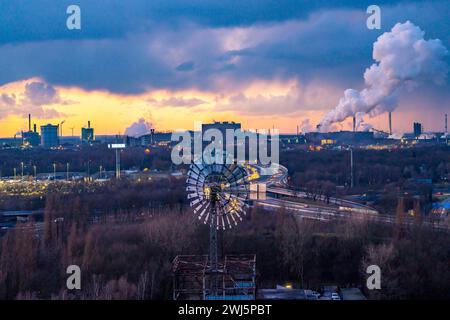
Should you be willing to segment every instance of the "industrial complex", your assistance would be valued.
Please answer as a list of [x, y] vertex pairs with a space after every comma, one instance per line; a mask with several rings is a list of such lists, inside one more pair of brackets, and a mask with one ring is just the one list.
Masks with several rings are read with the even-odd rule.
[[[392, 132], [392, 116], [389, 112], [389, 132], [372, 128], [362, 131], [358, 131], [353, 116], [353, 131], [322, 132], [319, 126], [317, 131], [307, 132], [297, 132], [293, 134], [279, 133], [280, 145], [286, 147], [297, 145], [303, 145], [308, 147], [312, 150], [319, 150], [323, 148], [333, 148], [352, 145], [356, 147], [380, 149], [401, 146], [410, 146], [418, 144], [450, 144], [450, 138], [447, 123], [447, 114], [444, 115], [444, 123], [443, 130], [438, 132], [425, 131], [420, 122], [411, 123], [411, 132], [399, 133]], [[21, 131], [21, 136], [10, 138], [0, 138], [0, 148], [53, 148], [70, 147], [75, 145], [88, 144], [122, 142], [129, 146], [164, 145], [171, 145], [171, 132], [159, 132], [154, 129], [149, 130], [149, 132], [137, 137], [118, 135], [95, 135], [91, 122], [87, 120], [87, 126], [82, 128], [79, 136], [74, 135], [73, 127], [71, 136], [62, 136], [62, 126], [64, 121], [58, 124], [49, 124], [41, 125], [39, 134], [36, 124], [32, 124], [31, 115], [28, 117], [28, 131]], [[224, 121], [203, 124], [201, 130], [216, 129], [226, 138], [225, 130], [230, 129], [236, 131], [244, 130], [240, 123]], [[264, 131], [270, 134], [270, 129]]]

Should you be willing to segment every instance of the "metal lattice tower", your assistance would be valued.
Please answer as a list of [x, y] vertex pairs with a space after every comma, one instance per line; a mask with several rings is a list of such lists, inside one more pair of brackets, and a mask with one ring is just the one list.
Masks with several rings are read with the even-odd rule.
[[190, 205], [198, 219], [209, 225], [210, 235], [209, 262], [208, 271], [211, 276], [210, 286], [209, 290], [211, 295], [217, 295], [218, 285], [218, 279], [217, 275], [220, 271], [218, 267], [218, 247], [217, 234], [219, 229], [224, 230], [231, 227], [241, 221], [246, 212], [249, 189], [248, 175], [245, 169], [235, 163], [229, 164], [194, 164], [191, 165], [188, 175], [187, 184], [188, 199], [190, 199]]

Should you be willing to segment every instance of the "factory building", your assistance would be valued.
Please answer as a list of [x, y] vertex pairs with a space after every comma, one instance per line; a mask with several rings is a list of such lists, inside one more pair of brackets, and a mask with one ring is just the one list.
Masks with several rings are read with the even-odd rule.
[[41, 142], [41, 138], [38, 132], [36, 132], [36, 128], [35, 126], [34, 131], [23, 132], [22, 135], [22, 145], [26, 146], [30, 146], [34, 147], [39, 146], [40, 142]]
[[324, 144], [329, 144], [333, 143], [338, 144], [366, 144], [374, 142], [374, 133], [369, 131], [360, 132], [356, 131], [340, 131], [338, 132], [309, 132], [305, 134], [305, 136], [307, 143], [319, 145]]
[[81, 129], [81, 139], [82, 143], [90, 143], [94, 141], [95, 140], [94, 133], [94, 128], [91, 128], [90, 123], [90, 121], [88, 121], [88, 126]]
[[233, 132], [240, 131], [241, 129], [241, 125], [240, 123], [224, 121], [225, 122], [216, 122], [216, 121], [210, 124], [202, 124], [202, 136], [205, 137], [205, 133], [206, 131], [211, 129], [215, 129], [220, 131], [223, 137], [223, 144], [224, 148], [226, 147], [227, 143], [232, 143], [236, 144], [236, 142], [227, 142], [226, 139], [226, 131], [229, 130], [233, 130]]
[[41, 145], [44, 147], [49, 147], [47, 148], [56, 147], [59, 145], [59, 138], [58, 134], [59, 126], [57, 125], [48, 124], [46, 125], [41, 126]]
[[37, 131], [36, 128], [36, 124], [34, 124], [34, 130], [31, 129], [31, 114], [29, 114], [28, 117], [28, 131], [26, 132], [22, 132], [22, 145], [25, 146], [30, 146], [34, 147], [39, 146], [40, 142], [40, 136]]
[[[212, 142], [206, 141], [212, 138], [207, 135], [208, 130], [217, 130], [221, 133], [222, 137], [222, 142], [223, 144], [221, 148], [224, 152], [231, 148], [230, 147], [234, 150], [234, 154], [237, 155], [237, 137], [234, 133], [241, 131], [241, 124], [239, 123], [225, 121], [221, 122], [214, 121], [213, 123], [207, 124], [202, 124], [202, 129], [203, 146], [202, 151]], [[234, 136], [232, 141], [227, 141], [227, 130], [232, 130]], [[211, 134], [214, 132], [208, 132]], [[216, 138], [214, 136], [213, 140]]]
[[415, 137], [419, 137], [422, 133], [422, 124], [417, 122], [414, 122], [413, 125], [413, 129], [414, 135]]
[[168, 145], [171, 143], [171, 139], [172, 133], [170, 132], [155, 132], [155, 129], [151, 129], [151, 132], [140, 137], [141, 143], [141, 144], [145, 146], [152, 145]]

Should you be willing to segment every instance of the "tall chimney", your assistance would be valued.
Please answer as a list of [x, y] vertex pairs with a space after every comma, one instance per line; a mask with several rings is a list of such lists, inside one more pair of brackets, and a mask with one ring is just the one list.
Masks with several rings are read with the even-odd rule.
[[448, 131], [447, 122], [447, 114], [445, 114], [445, 133], [449, 132]]
[[34, 124], [34, 131], [36, 134], [37, 130], [37, 126], [38, 125]]
[[353, 152], [353, 148], [350, 148], [350, 169], [351, 179], [350, 183], [352, 188], [354, 187], [354, 167]]
[[90, 121], [88, 121], [88, 128], [90, 128]]
[[31, 114], [29, 114], [28, 117], [29, 130], [28, 130], [30, 133], [31, 129]]
[[353, 116], [353, 132], [357, 131], [356, 130], [356, 116]]
[[392, 114], [393, 113], [389, 112], [389, 135], [392, 135]]

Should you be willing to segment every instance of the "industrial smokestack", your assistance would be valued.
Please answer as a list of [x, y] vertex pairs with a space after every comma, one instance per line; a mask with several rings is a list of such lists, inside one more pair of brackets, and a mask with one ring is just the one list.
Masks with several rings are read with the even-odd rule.
[[90, 121], [88, 121], [88, 128], [90, 128]]
[[354, 170], [353, 153], [353, 148], [350, 148], [350, 166], [351, 182], [350, 180], [351, 188], [355, 187], [354, 186]]
[[31, 129], [31, 114], [29, 114], [28, 117], [29, 130], [28, 130], [30, 133]]
[[449, 132], [448, 131], [447, 122], [447, 114], [445, 114], [445, 133]]
[[34, 131], [36, 134], [37, 130], [37, 126], [38, 125], [34, 124]]
[[356, 117], [354, 114], [353, 119], [353, 132], [357, 131], [356, 130]]
[[389, 112], [389, 135], [392, 135], [392, 112]]

